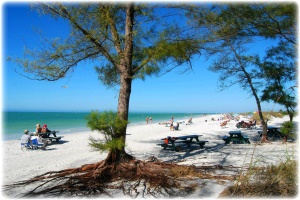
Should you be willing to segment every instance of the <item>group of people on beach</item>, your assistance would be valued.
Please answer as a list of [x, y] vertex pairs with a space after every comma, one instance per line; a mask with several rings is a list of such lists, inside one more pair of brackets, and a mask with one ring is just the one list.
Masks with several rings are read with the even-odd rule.
[[[47, 136], [40, 133], [44, 133], [51, 132], [48, 128], [46, 124], [44, 124], [42, 128], [39, 123], [38, 125], [37, 123], [36, 127], [35, 132], [31, 134], [29, 134], [29, 130], [24, 130], [24, 133], [21, 138], [21, 144], [25, 144], [32, 143], [32, 141], [36, 139], [39, 145], [41, 145], [43, 149], [45, 149], [47, 142], [44, 138]], [[56, 137], [55, 131], [51, 133]]]
[[[166, 126], [170, 125], [170, 129], [171, 131], [178, 130], [179, 130], [179, 124], [184, 123], [184, 121], [182, 122], [176, 122], [175, 124], [174, 120], [174, 116], [172, 116], [170, 121], [166, 122], [158, 123], [161, 124], [166, 124]], [[193, 123], [192, 121], [192, 117], [187, 121], [186, 125], [189, 125]]]
[[[38, 125], [37, 123], [36, 128], [36, 133], [43, 133], [52, 132], [53, 136], [54, 135], [55, 138], [56, 136], [55, 132], [53, 132], [52, 131], [48, 129], [47, 124], [44, 124], [42, 128], [39, 123]], [[43, 134], [42, 137], [44, 136]]]
[[179, 128], [179, 122], [178, 122], [174, 124], [174, 121], [172, 121], [170, 125], [170, 130], [175, 131], [173, 130], [178, 130]]

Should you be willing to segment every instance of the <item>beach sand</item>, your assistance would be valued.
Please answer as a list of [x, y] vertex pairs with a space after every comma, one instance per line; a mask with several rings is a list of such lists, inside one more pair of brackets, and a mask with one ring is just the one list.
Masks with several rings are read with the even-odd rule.
[[[126, 151], [137, 159], [145, 160], [153, 156], [163, 161], [189, 165], [204, 166], [213, 166], [217, 165], [238, 167], [249, 166], [249, 163], [254, 161], [258, 165], [269, 165], [278, 163], [291, 155], [297, 159], [298, 153], [298, 142], [289, 142], [283, 145], [281, 141], [277, 141], [267, 144], [259, 144], [260, 139], [256, 129], [249, 130], [245, 129], [238, 129], [235, 127], [236, 121], [230, 121], [225, 128], [220, 127], [220, 121], [210, 121], [213, 116], [216, 120], [222, 115], [207, 115], [193, 119], [193, 124], [189, 125], [181, 124], [178, 131], [173, 131], [153, 119], [152, 123], [148, 124], [133, 126], [128, 126], [126, 142]], [[47, 150], [26, 150], [22, 151], [20, 145], [20, 140], [2, 141], [2, 185], [11, 184], [17, 181], [25, 180], [47, 172], [79, 167], [82, 165], [95, 163], [106, 158], [107, 153], [100, 154], [99, 152], [93, 151], [88, 144], [90, 135], [98, 138], [102, 136], [96, 132], [89, 131], [85, 132], [64, 135], [62, 131], [59, 135], [64, 136], [59, 144], [53, 143], [47, 147]], [[179, 152], [164, 150], [156, 144], [161, 143], [163, 138], [170, 136], [175, 136], [190, 135], [197, 134], [202, 135], [200, 139], [209, 141], [204, 148]], [[227, 181], [207, 180], [202, 180], [202, 187], [191, 195], [189, 198], [199, 198], [203, 197], [212, 198], [217, 198], [222, 191], [231, 183]], [[249, 136], [251, 144], [233, 144], [225, 145], [222, 137], [228, 135], [228, 132], [234, 130], [240, 130]], [[19, 198], [21, 193], [25, 192], [26, 188], [19, 188], [8, 191], [2, 191], [3, 197], [12, 198]], [[278, 126], [285, 121], [288, 121], [288, 116], [283, 118], [274, 118], [269, 121], [268, 125], [273, 126]], [[248, 121], [248, 119], [243, 120]]]

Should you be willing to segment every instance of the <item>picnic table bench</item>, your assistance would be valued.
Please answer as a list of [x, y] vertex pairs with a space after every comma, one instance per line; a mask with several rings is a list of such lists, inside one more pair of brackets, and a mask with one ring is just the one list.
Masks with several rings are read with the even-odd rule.
[[160, 140], [164, 140], [164, 143], [158, 144], [156, 145], [162, 146], [164, 150], [168, 148], [172, 150], [179, 151], [184, 147], [189, 147], [193, 144], [198, 144], [202, 149], [207, 141], [201, 141], [200, 142], [199, 137], [203, 135], [187, 135], [185, 136], [171, 137], [169, 136], [165, 138], [164, 138]]
[[225, 144], [229, 144], [231, 142], [234, 144], [250, 144], [249, 137], [241, 132], [242, 131], [229, 131], [229, 138], [228, 136], [224, 136], [223, 139], [225, 142]]

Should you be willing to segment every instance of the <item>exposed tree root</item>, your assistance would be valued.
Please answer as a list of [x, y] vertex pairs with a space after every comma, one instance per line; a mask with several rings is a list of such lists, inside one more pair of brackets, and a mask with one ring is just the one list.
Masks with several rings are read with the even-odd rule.
[[151, 195], [155, 197], [162, 197], [185, 196], [189, 195], [195, 189], [195, 185], [182, 186], [180, 181], [193, 177], [197, 177], [205, 179], [214, 179], [231, 180], [235, 177], [231, 175], [225, 176], [213, 175], [206, 170], [214, 168], [212, 167], [200, 167], [180, 165], [156, 161], [157, 162], [149, 162], [137, 160], [133, 160], [117, 164], [108, 164], [105, 160], [94, 164], [84, 165], [78, 168], [69, 169], [58, 171], [52, 171], [33, 178], [29, 180], [18, 182], [14, 184], [3, 186], [7, 190], [20, 186], [34, 185], [34, 188], [24, 194], [24, 197], [44, 195], [55, 196], [89, 196], [104, 195], [111, 196], [113, 190], [117, 189], [124, 192], [123, 194], [133, 197]]
[[270, 143], [269, 139], [268, 141], [268, 136], [264, 134], [262, 134], [261, 143]]

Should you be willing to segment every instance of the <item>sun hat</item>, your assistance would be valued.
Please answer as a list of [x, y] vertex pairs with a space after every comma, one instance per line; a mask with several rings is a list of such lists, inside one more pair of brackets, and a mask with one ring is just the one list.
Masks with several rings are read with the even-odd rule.
[[41, 124], [37, 124], [36, 127], [39, 127], [40, 125]]
[[28, 130], [24, 130], [24, 134], [28, 134], [29, 131]]

